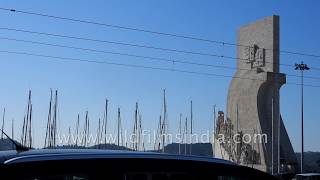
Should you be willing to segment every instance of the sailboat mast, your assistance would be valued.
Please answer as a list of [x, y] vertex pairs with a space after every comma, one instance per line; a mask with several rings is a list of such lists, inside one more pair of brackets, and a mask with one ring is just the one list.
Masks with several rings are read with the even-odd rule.
[[75, 145], [77, 146], [78, 144], [79, 130], [79, 121], [80, 117], [79, 116], [79, 112], [77, 116], [76, 130], [76, 141]]
[[[181, 137], [182, 134], [181, 133], [181, 123], [182, 117], [182, 113], [180, 113], [179, 124], [179, 133], [180, 139]], [[179, 141], [179, 156], [181, 153], [181, 139]]]
[[82, 143], [85, 148], [87, 145], [88, 132], [89, 128], [88, 113], [88, 111], [86, 111], [85, 118], [84, 132], [83, 135], [84, 133], [83, 143]]
[[22, 134], [22, 144], [27, 147], [31, 148], [32, 144], [31, 129], [32, 110], [31, 97], [31, 90], [29, 90], [28, 103], [27, 108], [27, 112], [24, 117], [24, 120]]
[[155, 148], [155, 151], [157, 147], [157, 149], [160, 153], [161, 143], [162, 128], [162, 118], [160, 114], [159, 119], [159, 121], [157, 133], [156, 139], [157, 137], [156, 141]]
[[28, 137], [28, 146], [31, 150], [32, 144], [32, 125], [31, 127], [32, 119], [32, 104], [31, 104], [29, 116], [29, 122]]
[[118, 136], [117, 143], [119, 149], [120, 146], [120, 108], [118, 108], [118, 119], [117, 132]]
[[28, 128], [29, 121], [29, 117], [30, 107], [31, 109], [30, 104], [30, 99], [31, 93], [29, 89], [28, 103], [27, 107], [27, 111], [26, 118], [24, 129], [25, 127], [24, 132], [24, 136], [23, 140], [24, 138], [23, 144], [24, 146], [28, 146], [27, 142]]
[[[11, 139], [14, 140], [14, 119], [12, 119], [12, 125], [11, 129], [12, 127], [11, 132]], [[15, 149], [15, 145], [13, 143], [13, 149]]]
[[101, 122], [99, 121], [101, 121], [99, 117], [98, 124], [97, 136], [97, 140], [96, 144], [97, 144], [99, 149], [100, 149], [99, 146], [100, 148], [100, 143], [101, 139], [100, 141], [101, 133]]
[[185, 132], [184, 132], [186, 140], [184, 145], [185, 145], [184, 151], [185, 149], [185, 155], [187, 155], [187, 145], [188, 131], [188, 120], [186, 116], [185, 123], [185, 130], [184, 128]]
[[71, 128], [69, 126], [68, 131], [68, 146], [71, 146]]
[[134, 141], [134, 145], [133, 149], [136, 151], [138, 151], [138, 104], [136, 101], [135, 116], [134, 129], [134, 133], [133, 131], [135, 139]]
[[[2, 125], [2, 129], [0, 130], [4, 131], [5, 115], [5, 107], [3, 111]], [[4, 133], [2, 131], [1, 135], [1, 139], [3, 139], [3, 137]]]
[[107, 141], [107, 129], [108, 115], [108, 99], [106, 99], [105, 104], [105, 115], [104, 130], [104, 144], [108, 143], [107, 142], [106, 139]]
[[[90, 144], [90, 140], [89, 142], [90, 138], [89, 140], [90, 134], [90, 121], [89, 114], [88, 114], [87, 119], [87, 138], [88, 136], [87, 141], [87, 146], [91, 145]], [[87, 112], [88, 113], [88, 110]]]
[[23, 122], [22, 130], [21, 137], [21, 143], [24, 144], [24, 139], [25, 127], [26, 115], [24, 115]]
[[166, 99], [166, 92], [164, 88], [163, 96], [163, 100], [164, 104], [163, 103], [164, 109], [163, 120], [162, 124], [163, 122], [162, 127], [162, 151], [164, 154], [165, 150], [165, 144], [166, 138], [165, 140], [166, 135], [167, 131], [166, 133], [167, 125], [167, 114]]
[[57, 125], [57, 110], [58, 106], [57, 108], [58, 102], [58, 92], [56, 89], [55, 94], [55, 100], [54, 109], [53, 124], [53, 133], [54, 131], [53, 136], [53, 147], [56, 147], [56, 141]]
[[213, 110], [214, 108], [213, 122], [213, 126], [212, 141], [212, 147], [213, 157], [215, 157], [215, 142], [216, 128], [216, 105], [215, 104]]
[[142, 116], [143, 115], [139, 114], [139, 147], [141, 144], [144, 152], [145, 150], [144, 140], [142, 134], [143, 133], [142, 126]]
[[11, 134], [12, 132], [11, 138], [14, 139], [14, 119], [12, 119], [12, 125]]
[[51, 114], [52, 98], [52, 89], [50, 89], [50, 95], [49, 108], [47, 120], [47, 125], [46, 129], [45, 142], [44, 147], [46, 148], [48, 145], [50, 148], [50, 137], [51, 131], [50, 133], [51, 127]]
[[191, 99], [190, 106], [191, 104], [191, 109], [190, 114], [191, 112], [190, 117], [190, 156], [192, 153], [192, 142], [193, 144], [192, 140], [193, 128], [193, 106], [192, 101]]

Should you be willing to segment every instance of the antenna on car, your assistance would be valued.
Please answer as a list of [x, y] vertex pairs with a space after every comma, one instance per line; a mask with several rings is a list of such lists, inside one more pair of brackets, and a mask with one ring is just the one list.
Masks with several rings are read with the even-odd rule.
[[15, 150], [19, 152], [22, 151], [27, 151], [31, 149], [29, 148], [24, 146], [20, 144], [19, 144], [8, 136], [1, 128], [0, 131], [14, 144], [15, 148]]

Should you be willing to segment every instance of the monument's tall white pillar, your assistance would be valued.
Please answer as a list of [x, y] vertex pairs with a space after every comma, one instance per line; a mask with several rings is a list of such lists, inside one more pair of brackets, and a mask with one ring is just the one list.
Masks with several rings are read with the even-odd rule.
[[[285, 83], [286, 79], [285, 75], [279, 72], [279, 16], [271, 16], [250, 24], [243, 26], [238, 30], [237, 63], [237, 70], [231, 83], [228, 91], [227, 114], [227, 122], [232, 124], [225, 127], [231, 128], [233, 134], [239, 133], [244, 134], [250, 134], [252, 139], [257, 135], [266, 135], [268, 141], [264, 142], [259, 141], [248, 143], [225, 143], [220, 145], [216, 152], [222, 149], [227, 153], [229, 158], [238, 163], [251, 166], [264, 171], [270, 172], [277, 172], [278, 168], [279, 156], [287, 164], [296, 164], [296, 159], [292, 147], [280, 115], [280, 87]], [[238, 150], [232, 150], [234, 146]], [[238, 127], [236, 131], [233, 127]], [[279, 138], [281, 142], [279, 148]]]

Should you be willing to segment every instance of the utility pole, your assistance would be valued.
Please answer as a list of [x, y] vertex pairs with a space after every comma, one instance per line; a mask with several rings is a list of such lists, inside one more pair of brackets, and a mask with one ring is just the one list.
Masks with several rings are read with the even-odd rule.
[[277, 118], [278, 120], [277, 124], [278, 122], [277, 129], [277, 156], [278, 154], [277, 159], [277, 173], [280, 174], [281, 168], [280, 170], [281, 165], [280, 156], [280, 145], [281, 141], [280, 137], [281, 137], [280, 131], [281, 125], [281, 121], [280, 104], [280, 78], [279, 76], [280, 74], [275, 75], [277, 76], [276, 83], [277, 83], [277, 87], [279, 92], [278, 93], [279, 105], [278, 107], [279, 111], [278, 109], [278, 114]]
[[271, 148], [271, 173], [273, 176], [274, 172], [274, 114], [273, 116], [274, 112], [274, 95], [272, 98], [272, 102], [271, 104], [272, 106], [271, 111], [272, 109], [271, 114], [272, 114], [271, 125], [271, 136], [272, 140], [270, 141], [272, 141]]
[[301, 173], [303, 173], [304, 163], [304, 122], [303, 124], [304, 119], [304, 115], [303, 113], [304, 109], [303, 102], [304, 104], [303, 93], [303, 88], [304, 84], [303, 79], [304, 71], [310, 69], [307, 65], [302, 62], [299, 64], [295, 64], [295, 70], [300, 70], [301, 72], [301, 158], [300, 169]]

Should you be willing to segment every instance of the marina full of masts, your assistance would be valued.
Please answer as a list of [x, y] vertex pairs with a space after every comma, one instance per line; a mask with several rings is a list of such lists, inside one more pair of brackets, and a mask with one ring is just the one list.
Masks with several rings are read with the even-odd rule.
[[[57, 138], [57, 134], [59, 130], [57, 124], [59, 123], [58, 118], [58, 91], [51, 88], [46, 121], [45, 120], [46, 125], [43, 148], [51, 149], [63, 147], [76, 148], [87, 148], [92, 147], [100, 149], [106, 149], [108, 145], [113, 145], [116, 149], [138, 151], [146, 151], [146, 147], [145, 140], [143, 136], [143, 118], [142, 113], [139, 108], [139, 103], [135, 102], [135, 108], [132, 121], [133, 126], [131, 134], [133, 138], [129, 142], [125, 142], [124, 134], [124, 130], [122, 126], [121, 109], [119, 106], [117, 109], [117, 119], [110, 119], [108, 114], [109, 112], [109, 100], [105, 98], [103, 117], [96, 120], [90, 119], [89, 111], [85, 112], [84, 120], [81, 119], [79, 112], [77, 115], [74, 128], [68, 127], [68, 141], [63, 144], [59, 144]], [[21, 135], [20, 139], [14, 138], [14, 119], [12, 119], [11, 128], [11, 138], [20, 143], [24, 146], [29, 148], [33, 148], [35, 143], [32, 136], [34, 133], [32, 117], [33, 114], [32, 93], [29, 89], [28, 95], [26, 111], [24, 115], [21, 130]], [[163, 91], [162, 98], [161, 111], [157, 119], [155, 119], [155, 123], [157, 123], [157, 129], [154, 144], [151, 150], [159, 152], [166, 152], [166, 135], [168, 132], [168, 119], [166, 93], [165, 88]], [[176, 122], [179, 123], [178, 133], [181, 135], [182, 142], [179, 142], [179, 154], [192, 154], [192, 146], [189, 145], [187, 150], [187, 144], [193, 144], [185, 138], [193, 133], [193, 118], [192, 101], [190, 101], [190, 115], [183, 119], [181, 112], [180, 117]], [[115, 142], [108, 142], [107, 135], [111, 132], [108, 132], [108, 126], [112, 120], [116, 120], [116, 127]], [[2, 118], [2, 130], [9, 123], [5, 116], [6, 110], [4, 107]], [[90, 132], [95, 133], [97, 138], [93, 145], [89, 140]], [[91, 129], [89, 125], [97, 123], [97, 129]], [[1, 140], [4, 138], [3, 133], [1, 133]], [[73, 140], [70, 139], [74, 136]], [[81, 136], [83, 138], [77, 138]]]

